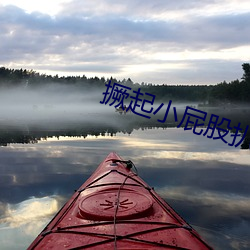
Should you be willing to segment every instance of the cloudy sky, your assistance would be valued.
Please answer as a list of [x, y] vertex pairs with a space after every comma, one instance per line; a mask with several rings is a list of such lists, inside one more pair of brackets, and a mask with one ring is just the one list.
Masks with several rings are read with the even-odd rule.
[[243, 73], [241, 67], [242, 63], [250, 61], [250, 0], [244, 0], [151, 0], [128, 0], [124, 1], [110, 0], [45, 0], [41, 1], [27, 0], [0, 0], [0, 66], [11, 68], [21, 68], [32, 69], [41, 73], [65, 75], [80, 75], [104, 77], [112, 76], [121, 80], [129, 77], [135, 82], [150, 82], [156, 84], [215, 84], [225, 80], [230, 81], [236, 79], [240, 79]]

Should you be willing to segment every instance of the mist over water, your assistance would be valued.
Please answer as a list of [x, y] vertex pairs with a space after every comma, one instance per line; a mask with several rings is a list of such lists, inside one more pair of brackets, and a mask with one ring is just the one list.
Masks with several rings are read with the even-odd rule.
[[[110, 106], [113, 100], [111, 99], [106, 105], [99, 102], [104, 99], [103, 89], [90, 89], [92, 90], [63, 85], [52, 84], [44, 87], [34, 88], [33, 89], [25, 87], [21, 88], [1, 89], [0, 92], [0, 125], [6, 125], [10, 124], [12, 126], [35, 125], [42, 126], [46, 125], [51, 126], [54, 124], [61, 126], [64, 124], [73, 123], [84, 123], [86, 122], [94, 124], [102, 123], [116, 126], [122, 118], [127, 123], [129, 119], [119, 115], [119, 113], [115, 111], [115, 106], [117, 102]], [[152, 105], [145, 102], [144, 109], [149, 110], [153, 107], [155, 111], [161, 103], [155, 103]], [[179, 110], [184, 110], [186, 106], [191, 104], [177, 103], [173, 105]], [[163, 119], [168, 103], [167, 101], [158, 113]], [[132, 114], [135, 117], [139, 119], [142, 118], [146, 123], [148, 119], [138, 115]], [[124, 104], [128, 106], [131, 99], [125, 100]], [[135, 110], [139, 113], [143, 113], [138, 106]], [[148, 115], [154, 118], [153, 114], [144, 113], [144, 115]], [[142, 101], [137, 103], [141, 105]], [[129, 115], [131, 116], [131, 111]]]
[[102, 90], [83, 91], [85, 89], [79, 89], [68, 86], [51, 85], [47, 87], [32, 89], [25, 88], [5, 89], [0, 91], [0, 123], [10, 121], [14, 123], [22, 122], [33, 123], [47, 121], [53, 122], [65, 120], [73, 120], [82, 121], [90, 119], [90, 114], [99, 114], [105, 116], [105, 114], [110, 113], [112, 109], [108, 109], [106, 105], [101, 105], [100, 102], [102, 99]]
[[[11, 143], [25, 143], [36, 142], [42, 138], [64, 136], [80, 136], [94, 135], [96, 136], [108, 134], [112, 136], [118, 132], [122, 132], [130, 134], [135, 130], [141, 128], [164, 127], [164, 128], [181, 126], [185, 127], [185, 121], [182, 120], [184, 112], [187, 106], [194, 108], [198, 111], [203, 110], [204, 111], [197, 114], [202, 117], [207, 112], [207, 117], [203, 127], [207, 125], [211, 114], [217, 114], [221, 120], [223, 117], [233, 120], [232, 127], [236, 125], [240, 122], [243, 129], [249, 124], [250, 115], [249, 110], [237, 109], [233, 111], [224, 108], [213, 110], [206, 107], [199, 107], [198, 103], [187, 102], [189, 103], [172, 101], [168, 114], [167, 111], [170, 100], [160, 102], [156, 100], [153, 105], [149, 101], [146, 96], [142, 96], [134, 112], [123, 113], [115, 110], [118, 101], [111, 105], [113, 101], [112, 97], [106, 105], [100, 103], [104, 98], [105, 87], [99, 89], [78, 87], [77, 86], [58, 84], [52, 84], [41, 87], [25, 87], [2, 89], [0, 91], [0, 144], [5, 146]], [[124, 101], [125, 105], [129, 106], [130, 101], [135, 101], [129, 98]], [[144, 111], [142, 109], [143, 97], [147, 100], [144, 104]], [[244, 144], [244, 148], [248, 148], [248, 138]], [[162, 107], [156, 115], [154, 112], [161, 106]], [[172, 108], [176, 108], [177, 115], [175, 115]], [[144, 112], [145, 110], [150, 111], [151, 113]], [[138, 114], [149, 116], [144, 117]], [[193, 117], [193, 122], [197, 119]], [[105, 101], [109, 98], [108, 96]]]
[[[112, 123], [109, 117], [115, 114], [115, 106], [119, 102], [115, 102], [111, 107], [112, 99], [105, 105], [100, 103], [104, 98], [103, 92], [106, 90], [104, 88], [96, 89], [90, 89], [82, 88], [60, 84], [53, 84], [42, 87], [30, 88], [25, 86], [17, 88], [4, 88], [0, 89], [0, 125], [5, 123], [15, 125], [21, 124], [21, 123], [42, 125], [40, 123], [71, 122], [92, 122], [97, 123], [101, 121], [105, 123]], [[173, 107], [175, 107], [179, 116], [181, 115], [187, 106], [199, 109], [197, 102], [189, 102], [185, 103], [180, 101], [176, 102], [172, 101], [171, 107], [169, 112], [173, 114]], [[145, 102], [144, 109], [149, 111], [153, 106], [153, 111], [151, 114], [141, 111], [141, 107], [136, 108], [137, 112], [154, 118], [153, 112], [163, 103], [155, 101], [153, 105]], [[160, 111], [157, 113], [159, 119], [163, 119], [170, 100], [166, 100]], [[129, 98], [123, 102], [127, 107], [132, 99]], [[142, 106], [142, 101], [137, 103]], [[148, 118], [142, 118], [146, 120]]]

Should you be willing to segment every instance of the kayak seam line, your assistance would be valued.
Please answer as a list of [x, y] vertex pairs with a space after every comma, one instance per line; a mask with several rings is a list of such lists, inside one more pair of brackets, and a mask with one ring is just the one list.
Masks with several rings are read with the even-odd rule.
[[[51, 225], [52, 225], [51, 228], [54, 228], [65, 215], [67, 212], [76, 201], [78, 198], [80, 194], [75, 192], [76, 196], [74, 199], [69, 205], [66, 209], [65, 208], [66, 206], [69, 202], [66, 202], [63, 206], [56, 214], [50, 222], [43, 230], [40, 235], [41, 235], [40, 240], [39, 238], [37, 242], [34, 241], [34, 246], [30, 249], [35, 249], [40, 243], [47, 234], [51, 234], [49, 233], [54, 229], [47, 231], [45, 230]], [[55, 219], [56, 219], [57, 215], [59, 215], [62, 211], [64, 213], [58, 218], [54, 224], [52, 224]], [[65, 209], [65, 211], [64, 212], [63, 210]]]
[[172, 211], [169, 209], [167, 207], [161, 200], [158, 196], [156, 196], [150, 189], [149, 191], [150, 193], [159, 203], [161, 205], [172, 215], [173, 215], [175, 219], [181, 223], [182, 223], [177, 216], [178, 216], [186, 223], [185, 227], [190, 228], [189, 230], [192, 235], [201, 242], [205, 244], [209, 249], [214, 249], [205, 242], [193, 228], [190, 224], [183, 219], [181, 215], [179, 215], [165, 200], [165, 202], [172, 210]]
[[[181, 222], [180, 219], [172, 212], [174, 211], [172, 211], [159, 199], [160, 198], [156, 196], [158, 195], [155, 195], [150, 189], [149, 192], [159, 204], [173, 216], [180, 224], [183, 224], [182, 220]], [[188, 226], [190, 226], [191, 229], [192, 227], [181, 217], [180, 217]], [[169, 204], [165, 201], [166, 204], [171, 208], [172, 208]], [[178, 215], [176, 211], [175, 213]]]
[[[164, 226], [162, 227], [158, 227], [151, 229], [144, 230], [142, 231], [138, 231], [127, 235], [121, 236], [123, 235], [119, 235], [117, 236], [123, 239], [124, 238], [128, 238], [132, 236], [140, 235], [142, 234], [149, 233], [160, 230], [178, 229], [183, 229], [189, 231], [189, 229], [184, 226], [181, 226], [173, 224], [173, 225]], [[53, 231], [53, 230], [45, 232], [48, 234], [57, 233], [81, 234], [91, 235], [106, 236], [113, 236], [111, 237], [115, 236], [111, 234], [105, 234], [88, 232], [78, 231], [74, 231], [66, 230], [61, 228]]]
[[[132, 180], [139, 184], [139, 186], [143, 187], [147, 190], [152, 190], [153, 188], [149, 186], [144, 185], [143, 183], [138, 180], [134, 179], [134, 178], [123, 173], [115, 169], [114, 169], [104, 174], [87, 185], [85, 188], [78, 190], [78, 192], [81, 192], [85, 190], [86, 189], [91, 188], [96, 186], [92, 186], [94, 183], [102, 179], [110, 174], [110, 173], [115, 172]], [[139, 176], [136, 173], [132, 172], [134, 174], [132, 175]], [[99, 184], [100, 186], [104, 184]], [[121, 182], [120, 184], [122, 184]]]
[[[177, 229], [181, 229], [188, 230], [184, 227], [174, 225], [176, 226], [171, 226], [159, 227], [142, 231], [136, 232], [126, 235], [117, 235], [117, 240], [121, 240], [126, 239], [134, 241], [139, 241], [150, 244], [157, 245], [164, 247], [168, 247], [176, 249], [180, 249], [187, 250], [187, 248], [180, 247], [166, 244], [155, 242], [142, 240], [140, 239], [132, 238], [135, 236], [140, 236], [140, 235], [149, 233], [161, 230]], [[84, 246], [80, 246], [75, 248], [71, 248], [71, 250], [82, 249], [83, 247], [86, 248], [102, 244], [109, 243], [113, 241], [114, 235], [106, 234], [100, 234], [88, 232], [68, 231], [55, 231], [52, 233], [62, 233], [77, 234], [90, 235], [97, 236], [101, 236], [112, 237], [112, 239], [108, 239], [106, 240], [93, 243]]]
[[94, 180], [85, 187], [86, 188], [87, 188], [93, 184], [106, 176], [110, 174], [113, 170], [110, 170], [110, 171], [106, 173]]
[[[179, 226], [179, 225], [171, 223], [155, 221], [137, 221], [123, 220], [119, 220], [115, 222], [118, 224], [140, 224], [157, 225], [164, 225], [175, 226]], [[102, 222], [94, 223], [83, 225], [72, 226], [66, 227], [58, 227], [59, 230], [75, 228], [79, 228], [93, 226], [101, 226], [106, 225], [113, 224], [113, 221], [106, 221]]]
[[[100, 184], [92, 186], [87, 187], [89, 188], [93, 188], [105, 186], [116, 185], [121, 185], [121, 183], [107, 183], [103, 184]], [[137, 184], [130, 183], [126, 183], [123, 185], [132, 186], [136, 186], [141, 187], [141, 185]], [[85, 190], [86, 189], [88, 188], [85, 188], [80, 190], [77, 192], [81, 192]]]

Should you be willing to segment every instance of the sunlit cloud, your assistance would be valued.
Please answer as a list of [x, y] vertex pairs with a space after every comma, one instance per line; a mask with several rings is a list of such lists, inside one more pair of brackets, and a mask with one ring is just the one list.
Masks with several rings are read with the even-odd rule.
[[[146, 137], [144, 140], [139, 138], [136, 140], [133, 138], [128, 137], [124, 137], [121, 141], [122, 144], [127, 147], [138, 147], [142, 150], [149, 150], [153, 149], [158, 148], [164, 156], [166, 156], [165, 153], [168, 152], [170, 153], [168, 154], [174, 155], [174, 153], [173, 151], [177, 149], [181, 149], [184, 150], [185, 148], [185, 146], [179, 144], [178, 142], [174, 143], [173, 141], [169, 141], [167, 140], [161, 143], [160, 143], [156, 141], [147, 140]], [[150, 156], [156, 156], [155, 153], [156, 152], [151, 152]], [[164, 152], [161, 150], [170, 150], [168, 151], [164, 151]]]
[[1, 249], [26, 249], [31, 243], [35, 238], [43, 229], [48, 223], [56, 213], [62, 205], [62, 198], [58, 196], [48, 196], [41, 198], [32, 198], [23, 201], [17, 204], [5, 204], [5, 208], [0, 219], [0, 233]]
[[57, 14], [63, 7], [63, 4], [68, 1], [64, 0], [52, 0], [54, 1], [46, 0], [41, 1], [23, 0], [22, 1], [16, 0], [1, 0], [1, 4], [6, 5], [14, 5], [19, 7], [23, 9], [28, 13], [37, 12], [45, 13], [53, 16]]
[[[247, 61], [250, 60], [250, 56], [247, 54], [245, 52], [250, 50], [250, 46], [243, 46], [239, 47], [227, 49], [223, 49], [218, 51], [210, 51], [205, 49], [200, 51], [191, 51], [187, 50], [173, 53], [174, 52], [159, 53], [151, 54], [152, 59], [156, 60], [165, 61], [172, 62], [170, 61], [176, 62], [176, 64], [172, 64], [176, 67], [185, 68], [190, 67], [191, 69], [192, 65], [187, 63], [193, 60], [205, 60], [208, 58], [212, 60], [238, 60], [239, 55], [243, 60]], [[188, 62], [185, 64], [181, 65], [177, 64], [178, 61], [182, 61], [184, 60]], [[171, 68], [171, 64], [167, 67]]]
[[37, 226], [37, 222], [41, 222], [43, 218], [46, 220], [57, 212], [59, 208], [58, 203], [56, 197], [44, 197], [42, 198], [31, 198], [22, 202], [18, 204], [12, 205], [13, 204], [8, 204], [5, 211], [5, 215], [0, 219], [0, 223], [4, 225], [5, 228], [7, 226], [13, 228], [19, 227], [25, 225], [25, 230], [24, 228], [26, 234], [34, 234], [34, 230]]

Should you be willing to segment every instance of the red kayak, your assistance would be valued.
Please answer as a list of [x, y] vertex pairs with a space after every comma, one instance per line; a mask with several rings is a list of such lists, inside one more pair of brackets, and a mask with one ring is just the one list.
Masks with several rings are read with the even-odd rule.
[[149, 186], [133, 171], [134, 165], [131, 161], [125, 161], [115, 153], [110, 153], [93, 174], [76, 192], [32, 243], [28, 249], [104, 249], [121, 249], [125, 250], [140, 249], [190, 249], [194, 250], [199, 249], [212, 249], [188, 223], [182, 218]]

